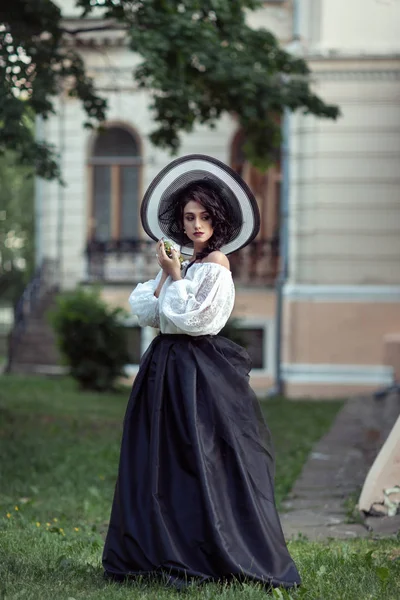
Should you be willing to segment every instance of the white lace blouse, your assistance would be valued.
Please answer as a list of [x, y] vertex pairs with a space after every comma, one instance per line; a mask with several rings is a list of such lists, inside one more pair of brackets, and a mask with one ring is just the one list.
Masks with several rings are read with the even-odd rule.
[[141, 326], [149, 326], [160, 329], [161, 333], [170, 334], [186, 334], [194, 336], [205, 335], [216, 335], [225, 325], [233, 309], [235, 293], [231, 272], [217, 263], [194, 263], [188, 270], [186, 275], [182, 280], [174, 281], [168, 276], [157, 299], [154, 294], [162, 275], [161, 270], [155, 279], [137, 285], [130, 296], [129, 303]]

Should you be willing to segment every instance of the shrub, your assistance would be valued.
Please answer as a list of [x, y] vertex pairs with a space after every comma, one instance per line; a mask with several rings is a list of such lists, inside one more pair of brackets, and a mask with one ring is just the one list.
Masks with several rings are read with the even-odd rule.
[[79, 288], [74, 291], [60, 295], [57, 300], [57, 307], [50, 313], [50, 320], [57, 337], [57, 342], [65, 362], [70, 368], [71, 374], [80, 384], [83, 389], [108, 390], [113, 388], [116, 378], [124, 374], [123, 368], [128, 362], [126, 331], [122, 323], [122, 319], [126, 312], [121, 309], [113, 309], [101, 300], [98, 290], [87, 290]]

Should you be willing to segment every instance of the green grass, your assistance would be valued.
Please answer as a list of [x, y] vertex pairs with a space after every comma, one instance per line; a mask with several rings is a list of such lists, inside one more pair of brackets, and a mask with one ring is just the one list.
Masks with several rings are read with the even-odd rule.
[[[107, 525], [117, 467], [122, 420], [129, 392], [126, 388], [118, 394], [92, 394], [79, 392], [70, 379], [21, 378], [10, 376], [0, 378], [0, 599], [64, 600], [155, 599], [165, 600], [177, 597], [176, 593], [153, 584], [118, 585], [105, 582], [102, 577], [101, 560], [103, 537]], [[300, 569], [305, 584], [300, 590], [281, 597], [335, 599], [393, 599], [400, 566], [398, 544], [394, 541], [315, 544], [301, 540], [290, 542], [290, 549]], [[274, 400], [264, 404], [265, 413], [273, 435], [277, 455], [276, 488], [278, 504], [290, 489], [315, 441], [327, 430], [340, 406], [339, 402], [318, 402]], [[201, 600], [217, 598], [253, 600], [265, 598], [265, 592], [255, 585], [237, 585], [228, 587], [208, 586], [187, 591], [185, 597]]]

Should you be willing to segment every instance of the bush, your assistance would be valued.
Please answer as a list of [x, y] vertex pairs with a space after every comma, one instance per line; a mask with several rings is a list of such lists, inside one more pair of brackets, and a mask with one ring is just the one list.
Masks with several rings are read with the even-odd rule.
[[57, 308], [51, 312], [50, 317], [51, 323], [56, 333], [58, 345], [65, 362], [70, 368], [71, 374], [80, 384], [83, 389], [108, 390], [113, 388], [116, 378], [124, 374], [122, 369], [128, 362], [126, 331], [121, 321], [126, 312], [121, 309], [111, 309], [101, 299], [98, 291], [79, 288], [74, 291], [60, 295], [57, 300]]

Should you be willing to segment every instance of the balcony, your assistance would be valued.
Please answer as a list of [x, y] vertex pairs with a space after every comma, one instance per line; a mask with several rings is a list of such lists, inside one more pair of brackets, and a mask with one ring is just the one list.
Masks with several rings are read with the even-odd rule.
[[[133, 284], [145, 281], [154, 277], [159, 268], [155, 253], [155, 242], [144, 240], [123, 240], [104, 242], [92, 241], [88, 243], [86, 252], [87, 256], [87, 280], [93, 283], [97, 282], [105, 284]], [[229, 258], [234, 279], [237, 285], [264, 287], [273, 285], [277, 276], [279, 265], [279, 240], [275, 238], [270, 240], [256, 240], [243, 249], [230, 255]]]
[[268, 240], [258, 240], [254, 241], [241, 250], [230, 255], [229, 259], [234, 280], [237, 285], [265, 287], [274, 285], [279, 269], [279, 240], [276, 238]]
[[152, 279], [159, 268], [157, 260], [155, 255], [156, 243], [152, 241], [142, 240], [122, 240], [105, 242], [93, 241], [89, 242], [86, 249], [87, 261], [87, 278], [89, 282], [99, 282], [108, 284], [117, 283], [137, 283]]

